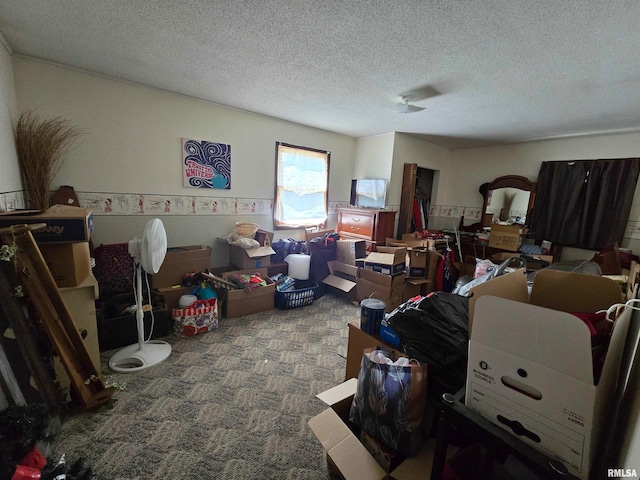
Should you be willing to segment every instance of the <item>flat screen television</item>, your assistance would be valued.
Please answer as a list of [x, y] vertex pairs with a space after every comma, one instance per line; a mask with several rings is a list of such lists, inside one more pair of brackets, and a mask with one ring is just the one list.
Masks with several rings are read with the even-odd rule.
[[350, 203], [355, 206], [361, 208], [376, 208], [381, 209], [385, 207], [387, 181], [384, 179], [368, 179], [356, 179], [352, 180], [351, 199]]

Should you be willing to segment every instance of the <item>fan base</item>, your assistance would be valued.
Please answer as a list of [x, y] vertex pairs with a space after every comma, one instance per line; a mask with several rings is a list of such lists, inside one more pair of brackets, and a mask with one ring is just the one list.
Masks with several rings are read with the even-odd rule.
[[135, 344], [125, 347], [113, 355], [109, 361], [109, 367], [116, 372], [125, 373], [130, 373], [140, 371], [146, 369], [163, 361], [168, 358], [171, 352], [171, 346], [164, 341], [152, 340], [141, 344]]

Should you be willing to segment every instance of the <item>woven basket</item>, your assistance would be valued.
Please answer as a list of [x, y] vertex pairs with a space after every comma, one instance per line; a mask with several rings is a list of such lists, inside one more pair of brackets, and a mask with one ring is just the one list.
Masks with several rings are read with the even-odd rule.
[[259, 227], [257, 224], [246, 222], [236, 222], [236, 229], [239, 235], [247, 237], [253, 238]]

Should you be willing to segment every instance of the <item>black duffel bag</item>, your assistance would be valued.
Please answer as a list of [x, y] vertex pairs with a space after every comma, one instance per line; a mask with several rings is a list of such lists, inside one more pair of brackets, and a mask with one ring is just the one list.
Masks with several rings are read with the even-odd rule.
[[271, 244], [272, 249], [276, 252], [271, 261], [273, 263], [283, 263], [288, 255], [293, 254], [307, 253], [306, 242], [290, 238], [288, 239], [279, 239]]
[[468, 298], [448, 292], [438, 292], [403, 303], [388, 315], [388, 323], [401, 340], [401, 347], [407, 356], [429, 366], [428, 380], [430, 397], [440, 398], [443, 393], [455, 393], [464, 386], [467, 368], [469, 331], [468, 323]]

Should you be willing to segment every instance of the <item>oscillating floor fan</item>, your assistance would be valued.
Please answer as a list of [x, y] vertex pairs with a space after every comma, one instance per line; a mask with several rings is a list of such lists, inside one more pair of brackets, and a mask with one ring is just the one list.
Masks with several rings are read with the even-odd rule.
[[154, 340], [144, 341], [144, 315], [142, 301], [143, 291], [142, 287], [143, 271], [150, 274], [154, 274], [158, 272], [165, 258], [167, 249], [167, 239], [164, 227], [160, 219], [157, 218], [147, 222], [142, 239], [137, 237], [129, 242], [128, 250], [130, 255], [134, 258], [135, 272], [136, 314], [138, 343], [125, 347], [112, 356], [108, 363], [111, 369], [118, 372], [134, 372], [146, 369], [165, 360], [171, 354], [171, 346], [164, 341]]

